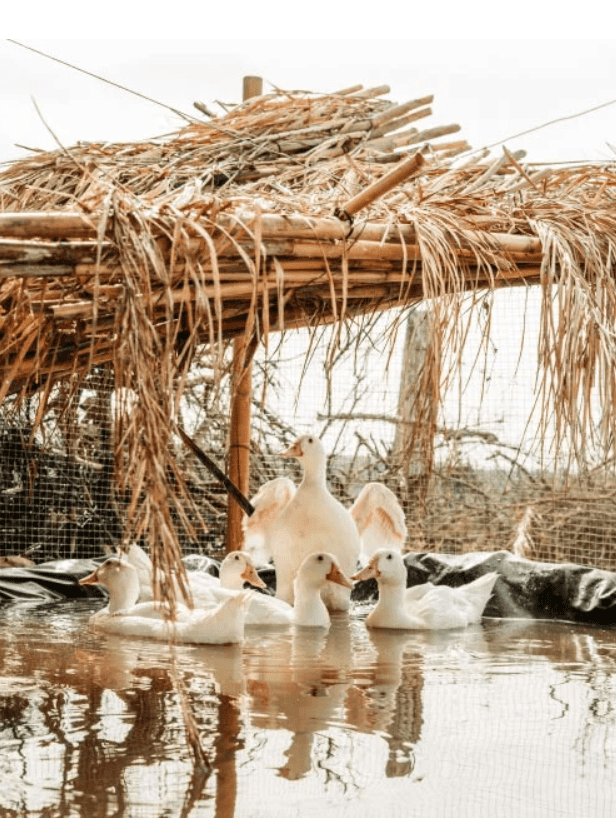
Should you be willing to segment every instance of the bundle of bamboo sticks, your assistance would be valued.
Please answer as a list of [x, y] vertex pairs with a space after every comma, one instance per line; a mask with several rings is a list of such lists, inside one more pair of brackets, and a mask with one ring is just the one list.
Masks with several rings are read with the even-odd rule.
[[399, 161], [405, 152], [429, 142], [440, 155], [451, 156], [469, 148], [465, 141], [442, 145], [434, 140], [460, 130], [457, 124], [422, 130], [405, 127], [430, 115], [432, 96], [426, 96], [397, 105], [380, 97], [390, 89], [384, 86], [366, 90], [348, 89], [331, 95], [275, 94], [253, 98], [231, 109], [225, 116], [190, 125], [171, 137], [138, 143], [120, 144], [90, 143], [48, 153], [41, 153], [16, 163], [1, 175], [0, 202], [1, 209], [44, 210], [78, 206], [89, 212], [101, 206], [111, 185], [140, 196], [140, 205], [172, 203], [180, 207], [182, 198], [208, 193], [235, 194], [245, 185], [274, 177], [279, 190], [296, 193], [307, 190], [311, 196], [336, 184], [336, 167], [328, 174], [328, 163], [345, 155], [379, 164]]

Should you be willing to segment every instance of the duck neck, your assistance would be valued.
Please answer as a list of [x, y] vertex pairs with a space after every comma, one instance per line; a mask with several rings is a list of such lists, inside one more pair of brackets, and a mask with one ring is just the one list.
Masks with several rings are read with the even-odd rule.
[[310, 489], [313, 488], [326, 488], [326, 464], [324, 460], [314, 460], [314, 461], [304, 464], [304, 470], [302, 482], [302, 486]]
[[328, 627], [330, 623], [329, 615], [321, 597], [319, 588], [310, 586], [308, 587], [301, 587], [297, 582], [295, 587], [294, 614], [296, 623], [300, 625], [304, 625]]
[[386, 610], [391, 611], [403, 611], [405, 604], [405, 587], [401, 584], [395, 584], [379, 582], [379, 596], [375, 610], [375, 614], [377, 611], [380, 613]]
[[110, 616], [120, 611], [132, 608], [137, 602], [140, 593], [138, 581], [133, 583], [115, 591], [114, 593], [110, 593], [108, 606]]
[[235, 572], [223, 563], [221, 567], [219, 575], [220, 587], [229, 590], [242, 590], [244, 586], [244, 582], [241, 577]]

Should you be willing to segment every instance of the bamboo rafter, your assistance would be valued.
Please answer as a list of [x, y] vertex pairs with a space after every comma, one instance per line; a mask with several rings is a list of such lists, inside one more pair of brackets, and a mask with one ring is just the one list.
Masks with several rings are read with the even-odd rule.
[[[210, 237], [217, 250], [211, 259], [208, 241], [193, 235], [185, 241], [172, 269], [169, 290], [153, 285], [149, 306], [154, 320], [160, 319], [162, 333], [172, 304], [173, 318], [183, 325], [191, 321], [185, 310], [199, 297], [220, 302], [220, 335], [227, 339], [244, 332], [251, 310], [259, 317], [268, 309], [270, 330], [308, 325], [318, 316], [319, 321], [335, 320], [344, 293], [347, 317], [372, 309], [381, 309], [420, 300], [425, 296], [421, 265], [421, 250], [412, 226], [402, 224], [397, 229], [377, 223], [356, 224], [350, 229], [335, 218], [311, 219], [273, 215], [252, 216], [239, 223], [224, 216]], [[91, 332], [109, 340], [99, 346], [93, 363], [109, 359], [113, 345], [109, 331], [114, 324], [116, 308], [125, 286], [121, 261], [111, 241], [96, 242], [95, 231], [80, 214], [41, 214], [0, 214], [0, 278], [2, 290], [8, 294], [20, 281], [19, 292], [28, 302], [27, 310], [40, 333], [75, 334], [73, 349], [78, 355], [77, 325], [87, 338]], [[463, 289], [539, 281], [541, 242], [530, 237], [494, 233], [487, 236], [467, 229], [460, 246], [451, 250], [459, 265], [465, 269]], [[64, 368], [70, 356], [70, 344], [64, 354], [53, 353], [54, 365], [37, 358], [40, 374]], [[14, 372], [15, 384], [32, 372], [33, 349]], [[261, 265], [258, 275], [254, 268], [254, 234], [259, 226]], [[473, 242], [481, 235], [486, 246], [479, 260]], [[190, 271], [197, 263], [202, 277], [198, 285], [191, 279]], [[57, 229], [63, 232], [62, 240], [33, 238], [39, 235], [51, 236]], [[343, 258], [348, 270], [344, 279], [339, 272]], [[207, 341], [207, 327], [200, 328], [201, 341]], [[14, 363], [16, 352], [4, 360], [9, 367]], [[0, 332], [9, 320], [8, 313], [0, 322]], [[459, 286], [450, 282], [443, 293]], [[96, 328], [92, 322], [96, 312]]]

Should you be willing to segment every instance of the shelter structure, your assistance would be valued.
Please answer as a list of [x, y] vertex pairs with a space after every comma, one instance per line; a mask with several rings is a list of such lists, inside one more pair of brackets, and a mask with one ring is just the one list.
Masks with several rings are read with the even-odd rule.
[[[541, 285], [543, 293], [540, 363], [544, 376], [544, 399], [558, 417], [556, 446], [566, 438], [578, 452], [590, 434], [602, 442], [606, 462], [614, 456], [616, 391], [614, 342], [616, 230], [614, 165], [535, 166], [505, 148], [496, 158], [484, 150], [472, 152], [455, 125], [422, 127], [432, 112], [430, 95], [399, 104], [386, 99], [389, 89], [355, 87], [328, 94], [277, 92], [254, 97], [160, 139], [130, 144], [82, 143], [18, 160], [0, 174], [0, 400], [6, 413], [28, 410], [30, 445], [45, 416], [54, 411], [59, 423], [68, 422], [93, 371], [105, 372], [120, 403], [106, 432], [116, 443], [115, 489], [125, 498], [124, 536], [149, 538], [155, 558], [165, 564], [179, 560], [178, 529], [193, 531], [199, 520], [186, 511], [187, 489], [172, 443], [182, 394], [191, 368], [205, 348], [214, 381], [225, 368], [225, 349], [233, 338], [244, 338], [245, 367], [256, 344], [269, 344], [272, 334], [327, 324], [334, 324], [333, 345], [342, 333], [366, 334], [375, 315], [390, 313], [392, 332], [402, 313], [425, 301], [431, 304], [433, 347], [416, 385], [419, 392], [439, 398], [439, 363], [444, 346], [463, 342], [447, 329], [469, 294], [516, 286]], [[417, 414], [415, 440], [434, 435], [435, 415]], [[605, 411], [596, 425], [591, 405], [598, 384]]]

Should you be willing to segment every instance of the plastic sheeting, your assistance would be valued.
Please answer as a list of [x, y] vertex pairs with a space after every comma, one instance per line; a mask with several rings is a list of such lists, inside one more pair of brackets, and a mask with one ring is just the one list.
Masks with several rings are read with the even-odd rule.
[[[410, 553], [405, 555], [409, 586], [428, 582], [458, 587], [492, 570], [500, 574], [492, 597], [485, 611], [485, 616], [519, 618], [560, 620], [608, 626], [616, 626], [616, 573], [573, 564], [540, 563], [518, 557], [507, 551], [493, 552], [475, 552], [462, 555], [451, 555], [436, 553]], [[51, 600], [105, 595], [105, 591], [97, 586], [80, 586], [78, 580], [92, 572], [102, 560], [64, 560], [28, 568], [0, 568], [0, 601]], [[357, 583], [352, 595], [353, 601], [368, 602], [376, 599], [378, 593], [375, 579]], [[185, 558], [187, 568], [217, 573], [217, 564], [208, 558], [193, 555]], [[271, 590], [275, 585], [275, 571], [267, 566], [258, 572]]]
[[100, 560], [63, 560], [58, 562], [48, 563], [30, 568], [8, 568], [0, 569], [0, 601], [26, 601], [71, 599], [92, 596], [102, 597], [106, 593], [97, 586], [79, 586], [79, 579], [94, 571]]

